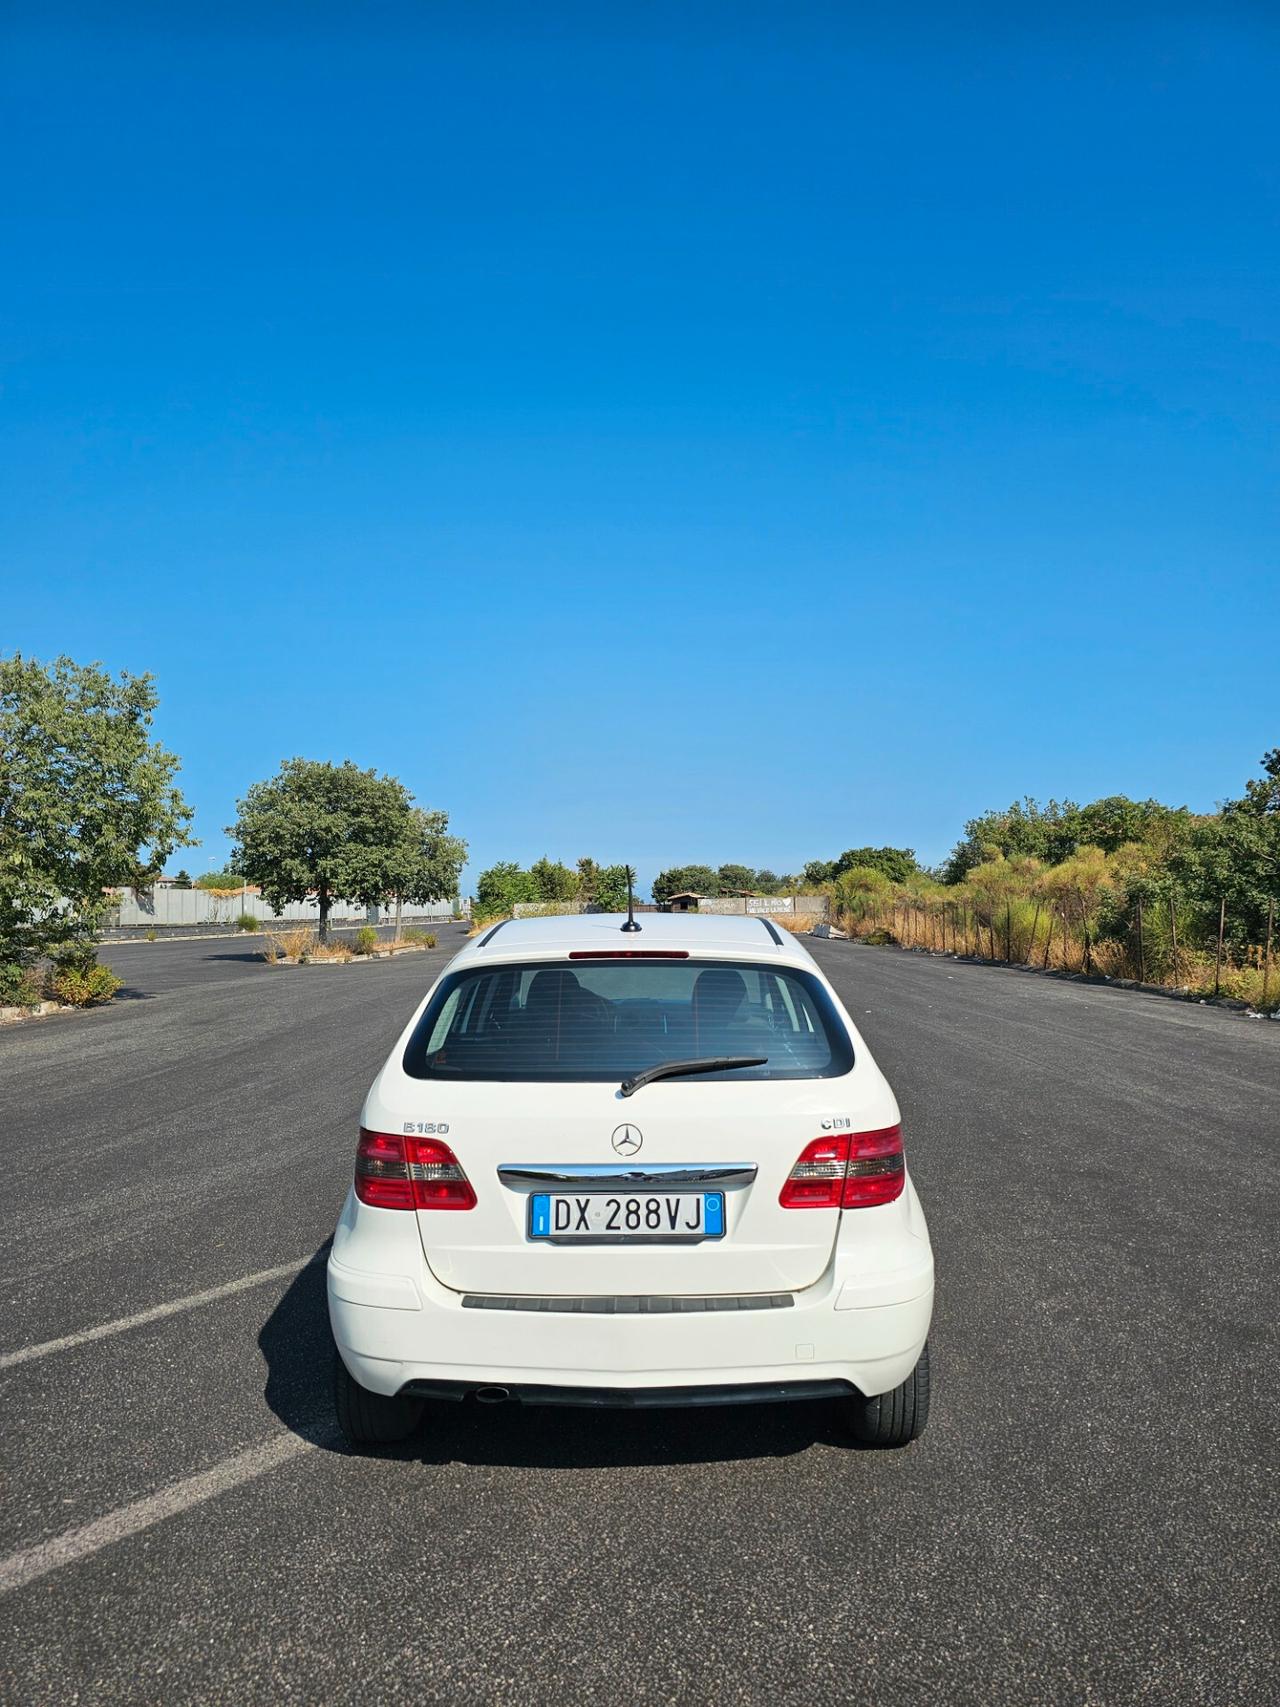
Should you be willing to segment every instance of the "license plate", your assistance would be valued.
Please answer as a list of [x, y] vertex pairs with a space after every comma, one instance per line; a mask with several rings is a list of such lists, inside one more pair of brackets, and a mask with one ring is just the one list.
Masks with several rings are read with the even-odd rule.
[[597, 1242], [690, 1241], [724, 1237], [724, 1193], [621, 1193], [611, 1194], [535, 1193], [530, 1199], [529, 1236], [531, 1240], [565, 1241], [588, 1240]]

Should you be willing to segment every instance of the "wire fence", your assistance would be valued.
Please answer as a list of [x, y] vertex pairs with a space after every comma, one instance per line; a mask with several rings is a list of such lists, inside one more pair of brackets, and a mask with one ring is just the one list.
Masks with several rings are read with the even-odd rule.
[[1280, 1008], [1280, 979], [1275, 965], [1276, 907], [1273, 899], [1268, 906], [1262, 941], [1243, 941], [1224, 896], [1212, 910], [1171, 893], [1154, 901], [1135, 900], [1120, 919], [1109, 918], [1104, 928], [1083, 894], [1032, 898], [1007, 895], [986, 900], [874, 899], [842, 906], [837, 922], [853, 937], [997, 962], [1079, 973], [1243, 1001], [1262, 1012]]

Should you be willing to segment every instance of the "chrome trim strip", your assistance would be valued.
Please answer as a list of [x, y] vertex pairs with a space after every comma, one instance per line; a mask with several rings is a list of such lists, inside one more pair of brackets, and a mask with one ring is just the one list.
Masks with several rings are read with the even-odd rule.
[[588, 1194], [629, 1190], [718, 1187], [751, 1184], [759, 1172], [754, 1164], [650, 1164], [644, 1167], [597, 1164], [500, 1164], [497, 1170], [500, 1181], [508, 1187], [566, 1189]]
[[537, 1313], [644, 1315], [759, 1311], [794, 1307], [794, 1297], [788, 1293], [750, 1295], [608, 1295], [592, 1296], [486, 1295], [464, 1294], [462, 1308]]

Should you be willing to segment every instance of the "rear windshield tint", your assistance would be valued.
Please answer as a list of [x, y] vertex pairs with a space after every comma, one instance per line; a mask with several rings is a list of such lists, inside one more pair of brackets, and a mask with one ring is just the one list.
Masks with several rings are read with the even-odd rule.
[[766, 1057], [765, 1065], [681, 1081], [694, 1084], [722, 1079], [814, 1079], [849, 1072], [854, 1060], [848, 1035], [819, 979], [803, 971], [735, 962], [634, 960], [613, 962], [504, 964], [455, 972], [445, 978], [413, 1032], [404, 1057], [405, 1072], [419, 1079], [554, 1081], [617, 1081], [662, 1062], [729, 1055]]

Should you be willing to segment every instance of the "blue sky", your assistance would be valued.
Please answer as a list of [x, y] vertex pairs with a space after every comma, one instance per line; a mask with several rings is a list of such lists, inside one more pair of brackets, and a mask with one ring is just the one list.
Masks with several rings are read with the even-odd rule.
[[156, 673], [159, 735], [178, 753], [203, 844], [180, 863], [221, 864], [237, 795], [292, 754], [377, 765], [450, 814], [474, 858], [632, 860], [646, 880], [666, 862], [738, 860], [785, 871], [861, 842], [905, 844], [940, 859], [972, 813], [1022, 795], [1150, 794], [1205, 810], [1238, 788], [1280, 736], [1277, 678], [1280, 338], [1277, 115], [1280, 15], [1267, 6], [1033, 9], [779, 5], [496, 8], [491, 6], [134, 8], [9, 7], [3, 24], [0, 314], [0, 647]]

